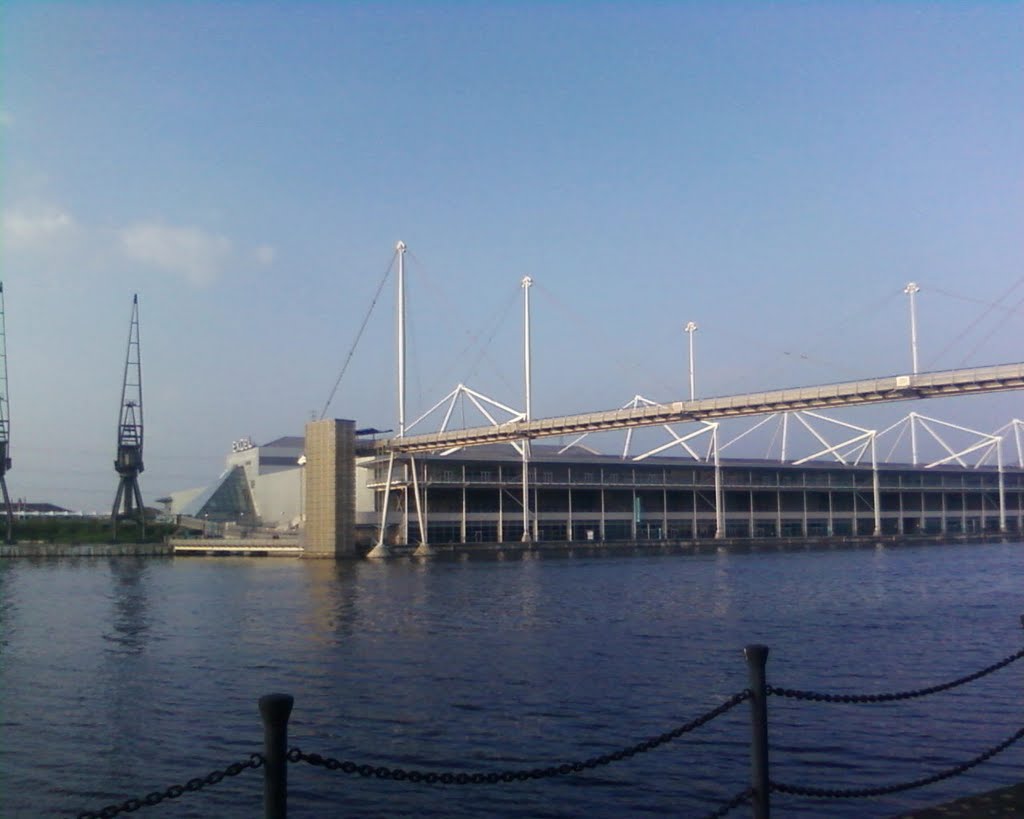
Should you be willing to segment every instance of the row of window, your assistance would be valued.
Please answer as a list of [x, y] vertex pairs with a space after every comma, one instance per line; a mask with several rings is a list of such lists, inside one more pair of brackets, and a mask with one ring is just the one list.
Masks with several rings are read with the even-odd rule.
[[[673, 521], [665, 525], [658, 523], [637, 524], [635, 532], [630, 521], [605, 521], [603, 532], [599, 520], [577, 520], [568, 525], [548, 522], [537, 524], [537, 540], [549, 542], [621, 542], [704, 539], [715, 538], [715, 524], [710, 521]], [[778, 538], [871, 536], [874, 532], [873, 519], [836, 519], [813, 518], [806, 521], [762, 519], [749, 520], [726, 520], [724, 536], [731, 538]], [[430, 523], [427, 528], [428, 541], [432, 543], [519, 543], [522, 539], [522, 524], [506, 523], [500, 529], [496, 523], [467, 523], [464, 542], [460, 525], [449, 523]], [[943, 520], [939, 517], [888, 517], [881, 520], [882, 535], [943, 534]], [[967, 517], [945, 519], [945, 534], [993, 533], [999, 531], [999, 520], [994, 518]], [[1021, 520], [1011, 517], [1007, 522], [1009, 532], [1021, 532]]]
[[[683, 541], [715, 537], [715, 524], [711, 521], [671, 521], [667, 523], [637, 523], [635, 535], [631, 521], [605, 521], [603, 533], [599, 520], [574, 520], [569, 524], [545, 522], [537, 524], [537, 540], [548, 542], [572, 542]], [[870, 536], [874, 531], [874, 521], [868, 518], [828, 520], [824, 518], [811, 518], [806, 521], [760, 519], [750, 520], [726, 520], [725, 537], [829, 537]], [[498, 523], [466, 523], [466, 543], [520, 543], [522, 539], [522, 523], [505, 523], [500, 538]], [[904, 534], [943, 534], [943, 519], [938, 517], [910, 518], [882, 518], [882, 533], [887, 535]], [[944, 532], [949, 534], [998, 532], [999, 521], [993, 517], [946, 518]], [[451, 523], [432, 523], [427, 526], [427, 540], [432, 544], [463, 543], [461, 526]], [[1006, 526], [1011, 533], [1021, 531], [1021, 520], [1010, 517]]]
[[[713, 469], [610, 469], [552, 468], [537, 467], [530, 469], [530, 482], [544, 484], [645, 485], [711, 485], [715, 482]], [[735, 487], [816, 486], [838, 488], [870, 487], [874, 484], [871, 471], [841, 472], [744, 470], [722, 468], [722, 483]], [[945, 473], [933, 471], [901, 473], [880, 472], [879, 483], [882, 487], [925, 488], [994, 487], [998, 485], [998, 475], [990, 472], [972, 473]], [[500, 466], [481, 468], [468, 466], [427, 464], [422, 477], [425, 483], [496, 483], [519, 484], [522, 478], [521, 468]], [[1004, 485], [1008, 487], [1024, 487], [1024, 474], [1013, 471], [1004, 474]], [[386, 469], [378, 467], [374, 472], [375, 482], [386, 481]], [[404, 474], [396, 468], [393, 481], [404, 480]]]
[[[668, 513], [713, 511], [716, 507], [714, 491], [661, 490], [613, 491], [593, 489], [536, 489], [530, 493], [530, 509], [545, 513], [633, 513], [639, 518]], [[840, 513], [873, 510], [873, 492], [859, 490], [855, 492], [803, 490], [797, 492], [745, 490], [724, 490], [722, 507], [729, 513], [759, 513], [812, 511]], [[495, 489], [432, 487], [424, 492], [425, 503], [431, 513], [503, 513], [511, 518], [522, 510], [521, 493], [515, 489]], [[999, 492], [987, 490], [982, 492], [956, 491], [941, 493], [899, 492], [885, 491], [880, 493], [880, 506], [883, 512], [946, 512], [951, 514], [961, 511], [999, 510]], [[1006, 509], [1017, 510], [1024, 508], [1024, 492], [1005, 492]], [[391, 493], [395, 509], [400, 505], [401, 493]]]

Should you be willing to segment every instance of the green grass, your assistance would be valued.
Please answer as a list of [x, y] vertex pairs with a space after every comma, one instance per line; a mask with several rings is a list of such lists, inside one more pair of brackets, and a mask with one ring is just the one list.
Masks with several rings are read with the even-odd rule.
[[101, 543], [122, 542], [126, 543], [143, 542], [151, 543], [161, 542], [173, 532], [174, 526], [147, 520], [145, 538], [139, 537], [139, 527], [135, 521], [127, 520], [120, 522], [118, 536], [115, 541], [111, 522], [109, 518], [28, 518], [14, 521], [13, 538], [15, 542], [30, 541], [52, 543]]

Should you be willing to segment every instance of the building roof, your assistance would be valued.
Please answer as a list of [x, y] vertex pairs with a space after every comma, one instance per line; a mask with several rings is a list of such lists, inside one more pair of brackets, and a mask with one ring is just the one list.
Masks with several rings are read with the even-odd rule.
[[[39, 514], [54, 513], [67, 513], [72, 511], [48, 502], [34, 502], [16, 501], [12, 503], [12, 511], [19, 513], [35, 513]], [[6, 506], [0, 503], [0, 510], [6, 511]]]
[[300, 449], [304, 448], [304, 437], [300, 436], [283, 436], [261, 445], [261, 447], [269, 447], [292, 448]]

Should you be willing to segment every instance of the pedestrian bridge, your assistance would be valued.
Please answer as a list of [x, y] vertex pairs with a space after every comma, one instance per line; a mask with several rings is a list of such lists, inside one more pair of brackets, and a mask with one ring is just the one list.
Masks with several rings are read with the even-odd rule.
[[1024, 362], [908, 375], [896, 375], [881, 378], [745, 394], [531, 420], [512, 421], [504, 424], [392, 438], [378, 441], [375, 446], [379, 453], [424, 453], [459, 447], [668, 424], [695, 422], [779, 412], [880, 403], [975, 393], [1024, 389]]

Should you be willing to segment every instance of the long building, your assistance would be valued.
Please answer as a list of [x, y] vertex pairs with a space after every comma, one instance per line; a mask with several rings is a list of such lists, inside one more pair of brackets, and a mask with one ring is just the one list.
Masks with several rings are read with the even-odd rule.
[[[717, 483], [715, 464], [674, 457], [653, 457], [636, 463], [576, 446], [562, 453], [558, 447], [533, 445], [528, 469], [530, 538], [539, 541], [631, 541], [684, 540], [715, 537], [758, 538], [890, 535], [1020, 532], [1024, 526], [1024, 471], [1018, 468], [879, 465], [876, 478], [872, 467], [812, 461], [799, 465], [761, 460], [722, 459]], [[463, 449], [451, 455], [423, 455], [415, 460], [427, 543], [518, 542], [523, 540], [522, 457], [509, 446], [494, 445]], [[410, 472], [396, 468], [389, 497], [389, 541], [414, 543], [421, 540]], [[367, 462], [378, 514], [385, 494], [387, 462], [383, 459]]]
[[[797, 465], [769, 460], [722, 459], [716, 472], [715, 464], [682, 457], [655, 456], [636, 462], [577, 446], [566, 449], [533, 443], [529, 462], [527, 527], [532, 541], [555, 542], [690, 540], [716, 537], [761, 538], [1024, 532], [1024, 470], [1018, 467], [915, 466], [907, 464], [879, 464], [877, 472], [869, 465], [851, 466], [818, 460]], [[414, 459], [423, 523], [421, 531], [410, 461], [397, 459], [388, 491], [386, 458], [374, 453], [372, 442], [362, 440], [357, 448], [355, 479], [356, 532], [361, 548], [372, 544], [378, 536], [384, 499], [388, 497], [387, 543], [419, 543], [425, 533], [427, 543], [522, 542], [524, 529], [522, 458], [510, 445], [499, 444], [465, 448], [450, 454], [423, 454]], [[304, 521], [304, 438], [290, 435], [259, 447], [247, 441], [235, 444], [222, 474], [205, 487], [172, 494], [171, 512], [192, 521], [283, 529], [301, 529]]]

